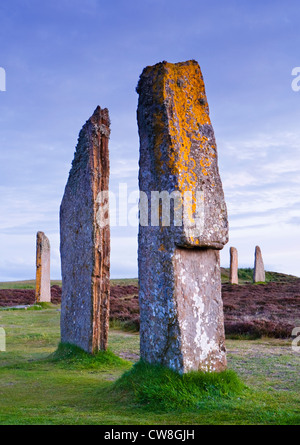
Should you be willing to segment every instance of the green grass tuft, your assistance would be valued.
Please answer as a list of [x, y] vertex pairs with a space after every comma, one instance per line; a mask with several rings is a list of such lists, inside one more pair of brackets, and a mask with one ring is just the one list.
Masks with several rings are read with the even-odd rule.
[[66, 343], [59, 343], [57, 350], [48, 358], [53, 362], [59, 363], [63, 368], [70, 369], [96, 369], [100, 371], [106, 371], [115, 368], [128, 369], [131, 365], [131, 363], [119, 357], [109, 350], [105, 351], [99, 351], [97, 354], [93, 355], [86, 352], [80, 348], [74, 345]]
[[46, 302], [41, 302], [36, 304], [22, 307], [0, 307], [0, 311], [40, 311], [48, 309], [53, 309], [54, 306], [50, 303]]
[[27, 310], [38, 310], [53, 309], [53, 305], [49, 302], [40, 302], [28, 307]]
[[171, 411], [187, 408], [198, 409], [204, 400], [219, 400], [223, 398], [229, 398], [242, 393], [246, 388], [234, 371], [228, 370], [218, 373], [191, 372], [182, 375], [168, 368], [158, 365], [149, 364], [143, 361], [139, 361], [114, 384], [114, 391], [120, 391], [131, 400], [133, 395], [136, 402], [147, 407], [147, 410], [162, 411]]

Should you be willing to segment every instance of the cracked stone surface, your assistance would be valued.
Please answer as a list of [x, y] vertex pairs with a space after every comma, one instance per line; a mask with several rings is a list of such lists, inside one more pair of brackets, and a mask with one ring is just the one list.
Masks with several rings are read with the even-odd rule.
[[62, 282], [61, 331], [61, 342], [70, 343], [78, 346], [90, 353], [96, 353], [107, 348], [109, 317], [110, 244], [110, 229], [109, 224], [102, 227], [98, 224], [98, 215], [102, 210], [108, 219], [108, 195], [103, 209], [98, 198], [100, 192], [109, 190], [109, 158], [108, 145], [110, 133], [110, 123], [108, 110], [97, 107], [93, 115], [86, 123], [80, 132], [74, 158], [60, 209], [60, 218]]
[[[217, 161], [217, 146], [209, 115], [209, 111], [202, 74], [197, 62], [190, 61], [174, 64], [164, 62], [144, 68], [137, 89], [139, 101], [137, 114], [140, 140], [140, 164], [139, 181], [140, 189], [148, 198], [148, 204], [141, 207], [143, 222], [139, 228], [139, 248], [138, 253], [141, 350], [141, 357], [148, 362], [162, 364], [181, 372], [187, 372], [193, 370], [220, 371], [226, 368], [226, 355], [224, 337], [223, 309], [221, 295], [221, 280], [218, 251], [228, 242], [228, 228], [227, 211]], [[184, 194], [189, 193], [189, 200], [181, 200], [184, 217], [181, 226], [169, 225], [165, 225], [161, 213], [158, 225], [150, 225], [151, 205], [151, 195], [153, 191]], [[177, 207], [174, 200], [174, 214]], [[161, 211], [165, 208], [162, 202]]]

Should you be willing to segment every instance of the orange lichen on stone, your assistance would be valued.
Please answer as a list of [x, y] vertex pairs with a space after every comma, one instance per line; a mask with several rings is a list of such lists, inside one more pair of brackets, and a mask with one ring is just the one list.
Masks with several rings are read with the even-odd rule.
[[37, 245], [37, 249], [36, 266], [36, 282], [35, 297], [36, 303], [39, 303], [41, 298], [41, 274], [42, 270], [41, 267], [41, 258], [40, 249], [39, 245]]
[[[182, 230], [178, 230], [178, 245], [191, 247], [212, 246], [220, 249], [227, 241], [227, 216], [225, 202], [217, 164], [217, 148], [214, 133], [209, 115], [209, 110], [202, 73], [198, 63], [194, 59], [190, 61], [172, 64], [164, 61], [153, 66], [149, 66], [144, 69], [137, 87], [137, 91], [140, 96], [138, 110], [139, 134], [144, 146], [142, 162], [147, 162], [148, 172], [142, 171], [140, 175], [141, 191], [147, 183], [145, 190], [150, 188], [147, 179], [151, 180], [151, 190], [179, 192], [182, 198], [183, 219]], [[199, 204], [199, 193], [203, 195]]]
[[42, 232], [38, 232], [36, 242], [36, 284], [35, 297], [36, 303], [43, 302], [51, 302], [50, 274], [50, 244], [49, 240], [46, 235]]
[[[178, 178], [176, 187], [181, 193], [192, 192], [192, 202], [191, 207], [187, 212], [192, 223], [196, 209], [196, 198], [195, 193], [198, 177], [196, 170], [197, 163], [192, 145], [204, 148], [205, 157], [200, 159], [201, 170], [204, 176], [208, 176], [208, 169], [216, 156], [214, 152], [215, 147], [211, 145], [208, 139], [201, 131], [202, 125], [211, 125], [203, 78], [199, 65], [195, 60], [181, 63], [173, 64], [165, 62], [154, 67], [145, 68], [146, 74], [151, 72], [154, 79], [152, 92], [154, 101], [158, 106], [153, 116], [153, 125], [155, 138], [154, 148], [158, 173], [163, 174], [169, 171]], [[163, 156], [163, 144], [166, 137], [166, 120], [168, 127], [168, 137], [169, 151], [167, 156]], [[162, 108], [166, 109], [167, 115], [161, 112]]]
[[[140, 224], [138, 254], [139, 276], [140, 338], [141, 360], [167, 366], [181, 373], [193, 371], [223, 371], [226, 367], [226, 353], [224, 343], [224, 327], [222, 309], [220, 264], [218, 250], [222, 249], [228, 238], [228, 228], [226, 206], [217, 164], [216, 142], [210, 120], [203, 79], [199, 65], [194, 61], [173, 64], [162, 62], [143, 70], [137, 88], [139, 99], [137, 114], [140, 140], [139, 179], [139, 189], [149, 197], [145, 212], [152, 220], [153, 202], [157, 206], [154, 210], [155, 224], [148, 225]], [[152, 200], [153, 191], [161, 197]], [[164, 216], [167, 211], [169, 219]]]

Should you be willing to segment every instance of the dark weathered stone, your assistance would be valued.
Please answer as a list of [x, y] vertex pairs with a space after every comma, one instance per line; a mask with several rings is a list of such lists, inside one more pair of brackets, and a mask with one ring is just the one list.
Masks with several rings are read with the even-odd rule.
[[233, 284], [238, 284], [238, 252], [236, 248], [232, 247], [230, 249], [230, 283]]
[[35, 296], [36, 302], [51, 302], [51, 295], [50, 272], [50, 244], [49, 240], [46, 235], [42, 232], [37, 232], [36, 249], [36, 289]]
[[254, 271], [253, 278], [254, 283], [261, 282], [265, 282], [265, 273], [263, 260], [261, 250], [259, 246], [256, 246], [255, 251]]
[[99, 198], [101, 192], [107, 192], [109, 188], [109, 159], [108, 144], [110, 132], [110, 123], [108, 110], [97, 107], [93, 115], [86, 123], [80, 132], [77, 147], [60, 209], [60, 217], [62, 280], [61, 335], [62, 342], [74, 344], [91, 353], [107, 349], [109, 314], [110, 245], [110, 228], [108, 223], [102, 227], [99, 223], [99, 213], [105, 212], [105, 218], [108, 222], [108, 194], [105, 202]]
[[[226, 367], [226, 358], [224, 338], [223, 307], [221, 297], [221, 282], [218, 251], [228, 242], [227, 210], [217, 163], [217, 151], [213, 128], [211, 124], [203, 79], [198, 63], [193, 60], [184, 63], [172, 64], [165, 62], [144, 69], [137, 88], [139, 94], [138, 119], [140, 142], [140, 164], [139, 183], [142, 194], [139, 236], [139, 291], [141, 326], [141, 356], [146, 361], [165, 365], [181, 372], [193, 370], [220, 371]], [[181, 204], [183, 215], [182, 225], [168, 224], [164, 211], [169, 205], [167, 201], [151, 200], [152, 191], [180, 194], [181, 200], [174, 201], [174, 215]], [[150, 216], [154, 215], [153, 207], [155, 203], [160, 207], [154, 224]]]

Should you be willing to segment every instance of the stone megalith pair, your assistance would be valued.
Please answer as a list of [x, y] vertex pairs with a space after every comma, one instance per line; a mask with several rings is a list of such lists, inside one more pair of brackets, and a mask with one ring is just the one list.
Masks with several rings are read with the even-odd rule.
[[[140, 218], [138, 255], [141, 350], [141, 358], [151, 363], [159, 363], [180, 372], [187, 372], [192, 370], [221, 371], [226, 368], [226, 358], [219, 251], [228, 241], [227, 211], [218, 167], [216, 142], [210, 119], [203, 78], [197, 61], [174, 64], [164, 62], [144, 69], [137, 88], [139, 99], [137, 116], [140, 140]], [[101, 230], [97, 224], [97, 214], [102, 213], [97, 193], [108, 191], [109, 164], [108, 159], [109, 120], [107, 110], [98, 109], [81, 131], [72, 167], [60, 211], [62, 273], [63, 283], [61, 325], [62, 342], [72, 343], [92, 353], [106, 348], [107, 340], [109, 299], [109, 225]]]
[[[259, 246], [256, 246], [255, 251], [255, 256], [253, 276], [253, 283], [261, 282], [265, 282], [265, 273], [263, 260], [261, 250]], [[230, 249], [230, 284], [238, 284], [238, 252], [236, 248], [232, 247]]]

